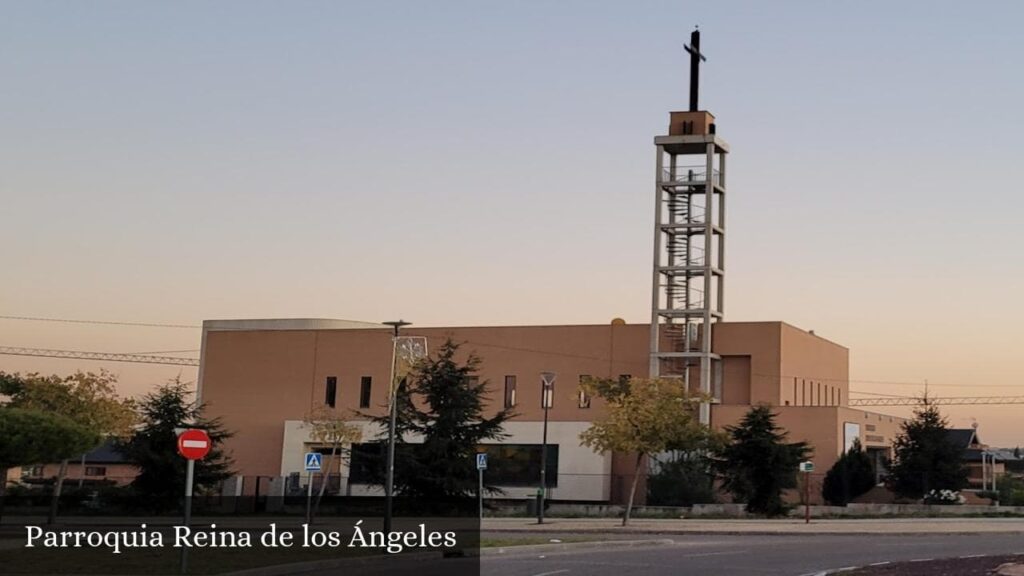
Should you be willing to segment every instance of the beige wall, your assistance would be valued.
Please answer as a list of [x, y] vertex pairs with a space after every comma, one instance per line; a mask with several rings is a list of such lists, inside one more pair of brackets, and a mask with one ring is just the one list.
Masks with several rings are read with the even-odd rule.
[[784, 405], [788, 401], [791, 406], [829, 406], [846, 405], [849, 397], [849, 353], [848, 349], [817, 336], [784, 323], [780, 324], [781, 343], [781, 355], [779, 385], [781, 401], [777, 404]]
[[[228, 428], [239, 433], [227, 443], [243, 475], [281, 475], [286, 421], [301, 421], [313, 406], [323, 405], [327, 376], [338, 378], [337, 411], [380, 415], [385, 404], [391, 359], [390, 329], [302, 329], [298, 322], [285, 329], [224, 329], [205, 329], [202, 359], [202, 396], [211, 415], [220, 416]], [[603, 411], [600, 399], [592, 399], [590, 408], [579, 408], [578, 377], [647, 376], [649, 363], [649, 325], [613, 325], [408, 328], [402, 334], [427, 337], [432, 353], [448, 338], [463, 344], [460, 361], [472, 351], [482, 358], [480, 376], [489, 382], [491, 414], [503, 405], [505, 375], [515, 375], [517, 387], [516, 423], [535, 423], [542, 419], [539, 373], [545, 371], [556, 372], [555, 403], [549, 415], [552, 422], [590, 423]], [[826, 471], [841, 449], [843, 418], [863, 418], [863, 412], [832, 406], [785, 406], [792, 401], [792, 377], [815, 383], [814, 403], [825, 402], [825, 389], [837, 391], [828, 395], [827, 403], [845, 404], [848, 399], [848, 349], [780, 322], [717, 323], [713, 332], [713, 350], [723, 357], [722, 404], [713, 407], [714, 426], [736, 423], [753, 403], [777, 405], [780, 425], [790, 430], [791, 438], [808, 440], [817, 447], [816, 464]], [[359, 409], [360, 381], [365, 375], [372, 378], [371, 408]], [[611, 475], [631, 473], [630, 457], [613, 455]], [[796, 400], [811, 404], [811, 395]], [[817, 382], [822, 382], [822, 394], [817, 393]], [[624, 490], [611, 486], [613, 494]]]

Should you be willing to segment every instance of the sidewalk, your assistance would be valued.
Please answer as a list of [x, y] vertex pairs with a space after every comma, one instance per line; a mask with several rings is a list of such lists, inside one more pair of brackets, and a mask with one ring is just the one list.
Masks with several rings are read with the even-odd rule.
[[485, 532], [623, 533], [640, 534], [738, 534], [761, 535], [810, 534], [963, 534], [986, 533], [1024, 533], [1024, 518], [902, 518], [880, 519], [813, 519], [809, 525], [801, 519], [758, 520], [660, 519], [632, 519], [628, 527], [622, 527], [620, 519], [547, 518], [542, 526], [530, 518], [485, 518], [481, 529]]

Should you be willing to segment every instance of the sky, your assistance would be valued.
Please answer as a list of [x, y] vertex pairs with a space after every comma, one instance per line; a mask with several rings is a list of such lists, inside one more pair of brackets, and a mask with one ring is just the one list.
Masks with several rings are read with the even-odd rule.
[[[1019, 32], [1024, 6], [1014, 2], [599, 2], [595, 1], [277, 2], [2, 2], [0, 28], [0, 315], [195, 325], [212, 318], [321, 317], [374, 321], [403, 318], [422, 326], [596, 323], [649, 321], [655, 135], [666, 133], [669, 111], [687, 108], [687, 41], [695, 24], [703, 31], [702, 107], [716, 114], [719, 135], [731, 143], [725, 303], [727, 320], [783, 320], [850, 347], [852, 388], [876, 394], [918, 395], [927, 379], [932, 396], [1024, 395], [1024, 368], [1017, 359], [1024, 313], [1021, 132], [1024, 119], [1024, 37]], [[196, 350], [199, 330], [0, 320], [0, 346], [129, 352]], [[126, 393], [137, 394], [172, 376], [194, 379], [195, 369], [0, 356], [0, 370], [60, 372], [106, 368], [118, 373]], [[1024, 405], [947, 408], [954, 427], [979, 422], [981, 439], [996, 446], [1024, 444], [1018, 423]]]

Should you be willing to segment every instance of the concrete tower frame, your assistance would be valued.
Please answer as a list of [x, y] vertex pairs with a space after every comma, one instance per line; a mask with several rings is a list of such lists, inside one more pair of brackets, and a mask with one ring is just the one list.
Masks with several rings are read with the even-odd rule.
[[[712, 330], [714, 323], [722, 319], [724, 310], [726, 161], [729, 145], [715, 134], [714, 116], [704, 111], [672, 112], [669, 135], [656, 137], [656, 193], [651, 326], [650, 376], [656, 377], [683, 378], [689, 389], [696, 389], [716, 399], [720, 397], [721, 358], [712, 351]], [[710, 405], [704, 402], [700, 408], [700, 422], [710, 424]], [[693, 387], [694, 376], [700, 385]]]

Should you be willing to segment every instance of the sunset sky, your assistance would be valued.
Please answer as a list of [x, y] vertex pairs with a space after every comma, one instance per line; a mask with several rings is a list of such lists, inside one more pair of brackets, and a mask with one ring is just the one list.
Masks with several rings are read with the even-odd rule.
[[[0, 315], [193, 325], [210, 318], [322, 317], [382, 322], [400, 317], [422, 326], [645, 322], [649, 320], [655, 135], [666, 132], [669, 112], [687, 105], [687, 59], [683, 47], [695, 23], [703, 30], [702, 106], [717, 115], [718, 133], [731, 144], [727, 233], [726, 319], [783, 320], [850, 347], [852, 388], [878, 394], [919, 395], [926, 380], [938, 396], [1024, 395], [1020, 329], [1024, 322], [1024, 209], [1021, 131], [1024, 127], [1024, 5], [1014, 2], [884, 2], [832, 3], [788, 2], [93, 2], [0, 2]], [[0, 320], [0, 346], [127, 352], [161, 352], [197, 356], [200, 330]], [[180, 372], [178, 368], [0, 356], [0, 370], [60, 372], [106, 368], [118, 373], [126, 393], [137, 394]], [[994, 445], [1024, 445], [1024, 405], [946, 408], [954, 427], [979, 420], [981, 440]]]

